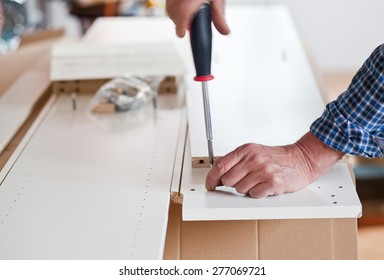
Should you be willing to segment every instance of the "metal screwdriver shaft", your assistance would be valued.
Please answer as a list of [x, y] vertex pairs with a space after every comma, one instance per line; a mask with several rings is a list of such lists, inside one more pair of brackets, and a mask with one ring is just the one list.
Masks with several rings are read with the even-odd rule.
[[203, 100], [206, 134], [208, 145], [208, 153], [211, 167], [214, 163], [213, 144], [213, 140], [211, 119], [209, 98], [207, 81], [211, 80], [214, 78], [211, 74], [211, 63], [212, 41], [211, 14], [211, 8], [209, 3], [205, 3], [196, 14], [192, 22], [190, 33], [191, 44], [196, 73], [195, 81], [203, 82], [202, 83]]
[[212, 128], [210, 110], [209, 98], [207, 82], [202, 82], [203, 99], [204, 109], [205, 122], [206, 132], [206, 136], [208, 144], [208, 153], [210, 161], [210, 165], [212, 166], [214, 162], [213, 147], [213, 139]]

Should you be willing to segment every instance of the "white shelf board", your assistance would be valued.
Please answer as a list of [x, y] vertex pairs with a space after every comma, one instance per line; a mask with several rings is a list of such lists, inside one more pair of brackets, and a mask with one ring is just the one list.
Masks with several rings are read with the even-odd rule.
[[26, 145], [0, 185], [0, 259], [162, 259], [168, 217], [169, 197], [181, 116], [181, 109], [158, 109], [156, 114], [150, 106], [141, 111], [118, 114], [92, 114], [89, 110], [90, 97], [78, 96], [77, 111], [72, 110], [70, 97], [60, 96]]
[[185, 41], [177, 38], [172, 21], [167, 17], [118, 17], [114, 18], [98, 18], [80, 41], [59, 43], [53, 46], [51, 65], [51, 81], [68, 80], [114, 78], [124, 74], [139, 75], [162, 75], [167, 76], [172, 75], [176, 76], [185, 75], [186, 67], [184, 63]]
[[355, 186], [352, 180], [346, 163], [337, 163], [329, 172], [307, 187], [298, 192], [269, 197], [261, 199], [256, 199], [237, 193], [234, 188], [226, 187], [219, 187], [214, 191], [206, 191], [205, 186], [205, 179], [209, 169], [205, 168], [191, 168], [191, 161], [189, 149], [187, 149], [184, 163], [182, 189], [183, 196], [184, 194], [182, 215], [184, 221], [235, 220], [256, 220], [324, 218], [357, 218], [361, 216], [362, 211], [362, 207], [356, 192]]

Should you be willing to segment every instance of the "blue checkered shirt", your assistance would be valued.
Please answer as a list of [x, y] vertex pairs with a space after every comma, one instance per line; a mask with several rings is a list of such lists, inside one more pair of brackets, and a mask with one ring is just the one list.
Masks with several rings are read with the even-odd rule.
[[378, 157], [383, 157], [384, 147], [384, 44], [376, 48], [353, 78], [351, 83], [346, 91], [339, 96], [335, 101], [329, 103], [321, 116], [312, 124], [310, 129], [312, 133], [330, 147], [348, 154], [358, 155], [371, 158]]

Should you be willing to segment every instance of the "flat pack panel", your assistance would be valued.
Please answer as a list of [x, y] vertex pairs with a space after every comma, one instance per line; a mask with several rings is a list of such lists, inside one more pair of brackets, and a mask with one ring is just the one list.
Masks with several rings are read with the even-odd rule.
[[93, 79], [113, 78], [124, 74], [141, 75], [161, 75], [165, 76], [170, 75], [180, 75], [184, 74], [185, 70], [182, 60], [178, 54], [177, 49], [173, 46], [172, 42], [162, 42], [142, 44], [143, 43], [119, 44], [109, 44], [86, 42], [71, 42], [58, 44], [53, 47], [51, 69], [51, 80], [55, 81], [66, 80]]
[[92, 114], [89, 107], [90, 97], [79, 96], [77, 102], [77, 110], [73, 112], [70, 96], [61, 96], [53, 106], [0, 185], [0, 259], [159, 259], [163, 257], [164, 242], [168, 216], [169, 196], [181, 115], [181, 109], [159, 109], [155, 112], [152, 107], [148, 106], [139, 111], [111, 114]]
[[[212, 120], [214, 155], [223, 156], [243, 143], [254, 142], [270, 145], [281, 145], [294, 142], [308, 130], [310, 125], [322, 112], [324, 108], [319, 91], [292, 21], [287, 10], [282, 6], [229, 6], [226, 13], [231, 30], [231, 35], [225, 36], [214, 34], [212, 62], [212, 73], [216, 78], [208, 83]], [[205, 131], [202, 95], [201, 85], [189, 77], [188, 82], [187, 99], [191, 144], [191, 152], [192, 158], [206, 158], [208, 155]]]
[[189, 150], [187, 148], [184, 162], [182, 188], [184, 197], [183, 204], [183, 220], [190, 221], [219, 220], [254, 220], [293, 219], [340, 218], [357, 218], [361, 216], [362, 207], [356, 192], [355, 186], [350, 175], [347, 164], [341, 162], [336, 164], [331, 170], [309, 186], [295, 193], [291, 193], [259, 199], [255, 199], [245, 195], [237, 193], [234, 188], [224, 186], [216, 188], [216, 191], [206, 191], [205, 184], [205, 179], [209, 169], [205, 168], [192, 168]]
[[51, 74], [51, 80], [55, 81], [70, 80], [111, 78], [125, 74], [140, 75], [162, 75], [167, 76], [172, 75], [176, 76], [185, 74], [186, 70], [183, 57], [184, 41], [178, 39], [174, 32], [173, 22], [167, 17], [145, 18], [126, 18], [110, 18], [97, 20], [86, 34], [80, 41], [59, 43], [54, 46], [52, 51]]

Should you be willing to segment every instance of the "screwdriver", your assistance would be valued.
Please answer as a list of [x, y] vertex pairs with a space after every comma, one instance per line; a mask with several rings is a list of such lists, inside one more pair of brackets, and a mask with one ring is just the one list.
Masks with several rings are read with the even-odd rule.
[[209, 98], [207, 82], [215, 77], [211, 73], [211, 63], [212, 41], [211, 12], [211, 7], [209, 3], [205, 3], [200, 8], [192, 21], [190, 31], [190, 38], [192, 51], [196, 72], [195, 81], [202, 83], [203, 100], [206, 135], [208, 146], [208, 152], [211, 168], [214, 162], [213, 145], [213, 140], [211, 119]]

